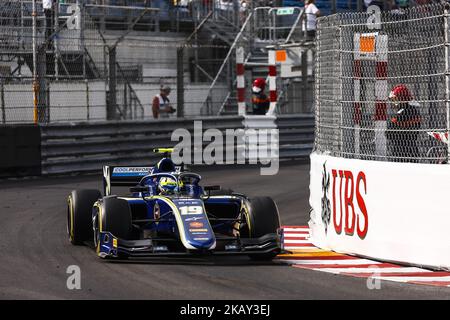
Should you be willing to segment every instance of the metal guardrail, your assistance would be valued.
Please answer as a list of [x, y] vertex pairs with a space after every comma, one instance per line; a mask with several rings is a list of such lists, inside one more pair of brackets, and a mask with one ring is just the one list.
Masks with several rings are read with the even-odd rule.
[[[151, 150], [156, 147], [173, 146], [178, 144], [170, 139], [172, 132], [177, 128], [183, 128], [193, 132], [195, 119], [163, 119], [156, 121], [114, 121], [91, 123], [68, 123], [41, 125], [41, 142], [42, 174], [47, 175], [53, 174], [90, 172], [100, 170], [103, 165], [141, 165], [155, 162], [160, 156], [153, 154]], [[242, 117], [211, 117], [198, 119], [202, 121], [203, 130], [214, 128], [221, 130], [232, 128], [242, 128]]]
[[309, 156], [313, 148], [314, 140], [314, 114], [293, 114], [291, 115], [278, 115], [275, 122], [279, 131], [279, 153], [280, 159], [304, 158]]
[[[100, 170], [103, 165], [134, 165], [151, 164], [157, 161], [161, 156], [153, 154], [151, 150], [156, 147], [177, 145], [178, 141], [171, 141], [171, 134], [175, 128], [184, 128], [193, 133], [195, 120], [202, 120], [202, 129], [206, 130], [212, 128], [222, 130], [243, 128], [243, 118], [238, 116], [223, 116], [192, 119], [163, 119], [156, 121], [117, 121], [82, 123], [69, 123], [47, 124], [41, 126], [41, 149], [42, 175], [91, 172]], [[280, 159], [302, 158], [309, 156], [312, 149], [314, 136], [314, 115], [290, 115], [279, 117], [276, 122], [280, 131]]]

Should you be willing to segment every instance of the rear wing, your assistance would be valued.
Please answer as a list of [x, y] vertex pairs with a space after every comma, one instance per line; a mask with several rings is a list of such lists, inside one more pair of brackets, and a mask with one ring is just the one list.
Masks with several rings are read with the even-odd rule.
[[[138, 185], [142, 178], [152, 173], [154, 167], [146, 166], [129, 166], [125, 167], [121, 166], [103, 166], [103, 191], [105, 196], [111, 195], [111, 188], [114, 186], [121, 186], [130, 187]], [[176, 166], [176, 172], [180, 172], [182, 168], [181, 166]]]
[[103, 179], [104, 195], [107, 196], [111, 195], [111, 187], [116, 186], [136, 186], [141, 180], [145, 176], [150, 174], [154, 167], [142, 166], [125, 167], [117, 166], [103, 166]]

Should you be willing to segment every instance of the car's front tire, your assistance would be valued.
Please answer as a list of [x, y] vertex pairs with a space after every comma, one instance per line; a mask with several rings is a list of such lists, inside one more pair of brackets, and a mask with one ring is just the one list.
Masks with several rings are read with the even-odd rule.
[[[114, 197], [107, 197], [102, 200], [99, 207], [97, 209], [96, 216], [94, 220], [95, 223], [94, 227], [95, 233], [95, 244], [97, 248], [99, 252], [99, 232], [109, 232], [114, 236], [120, 239], [129, 240], [132, 234], [132, 223], [131, 210], [127, 201], [125, 200]], [[118, 257], [124, 259], [129, 257], [125, 254], [119, 252]]]
[[[251, 198], [248, 212], [246, 212], [247, 226], [248, 230], [247, 231], [250, 238], [258, 238], [267, 234], [276, 233], [280, 226], [280, 221], [278, 209], [272, 198], [268, 197], [256, 197], [252, 199]], [[272, 252], [261, 254], [254, 254], [248, 256], [254, 260], [272, 260], [279, 252]]]
[[67, 230], [70, 242], [75, 245], [82, 245], [86, 241], [93, 239], [92, 218], [92, 208], [94, 203], [101, 197], [101, 193], [97, 190], [73, 190], [68, 198], [67, 221]]

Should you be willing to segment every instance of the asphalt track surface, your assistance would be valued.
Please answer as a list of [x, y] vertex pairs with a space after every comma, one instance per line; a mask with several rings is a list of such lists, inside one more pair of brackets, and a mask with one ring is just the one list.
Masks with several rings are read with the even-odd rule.
[[[0, 299], [207, 299], [450, 299], [450, 288], [383, 282], [380, 290], [368, 290], [367, 280], [300, 269], [273, 263], [255, 263], [244, 257], [225, 257], [186, 259], [160, 258], [141, 261], [113, 262], [99, 259], [90, 248], [73, 246], [69, 243], [66, 233], [66, 198], [72, 189], [83, 188], [101, 188], [100, 176], [84, 176], [80, 177], [45, 178], [0, 181]], [[308, 222], [309, 167], [307, 163], [282, 165], [277, 176], [261, 176], [258, 168], [206, 168], [200, 170], [205, 184], [218, 184], [252, 196], [265, 195], [273, 197], [278, 204], [283, 225], [302, 225]], [[66, 268], [71, 265], [78, 265], [81, 270], [81, 290], [68, 290], [66, 286], [67, 277]]]

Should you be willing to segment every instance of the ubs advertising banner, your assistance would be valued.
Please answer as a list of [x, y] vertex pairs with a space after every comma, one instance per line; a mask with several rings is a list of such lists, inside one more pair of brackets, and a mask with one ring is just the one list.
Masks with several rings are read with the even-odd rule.
[[311, 229], [311, 240], [318, 247], [343, 253], [356, 254], [383, 260], [423, 265], [444, 269], [450, 269], [450, 165], [400, 163], [347, 159], [315, 153], [311, 154], [310, 193], [311, 216], [309, 224]]

